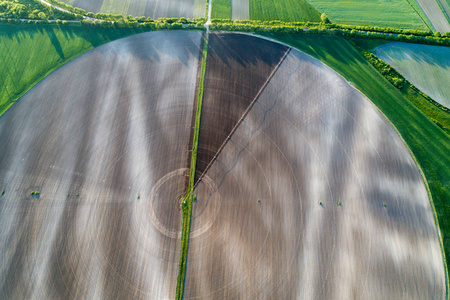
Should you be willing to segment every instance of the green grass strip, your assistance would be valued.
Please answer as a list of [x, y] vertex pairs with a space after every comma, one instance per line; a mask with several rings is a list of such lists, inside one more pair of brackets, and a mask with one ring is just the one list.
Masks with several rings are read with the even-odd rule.
[[181, 251], [177, 283], [176, 300], [183, 298], [185, 280], [188, 249], [190, 229], [191, 224], [192, 204], [194, 199], [193, 188], [195, 183], [196, 167], [199, 133], [200, 127], [203, 96], [206, 68], [207, 52], [209, 39], [209, 35], [206, 34], [204, 41], [202, 54], [201, 71], [198, 92], [197, 106], [196, 110], [194, 131], [192, 151], [190, 170], [189, 182], [187, 191], [182, 203], [182, 226], [181, 247]]
[[250, 19], [255, 20], [269, 21], [276, 20], [290, 22], [305, 22], [309, 21], [314, 22], [320, 22], [320, 13], [311, 4], [304, 0], [249, 0], [249, 9]]

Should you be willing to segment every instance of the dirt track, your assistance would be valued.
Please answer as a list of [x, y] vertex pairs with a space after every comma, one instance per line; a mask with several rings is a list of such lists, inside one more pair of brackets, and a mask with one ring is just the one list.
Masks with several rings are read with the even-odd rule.
[[[159, 32], [139, 35], [105, 45], [80, 57], [57, 71], [32, 90], [0, 119], [0, 186], [6, 188], [6, 193], [0, 200], [0, 299], [150, 299], [174, 298], [178, 273], [180, 216], [176, 202], [184, 193], [186, 171], [188, 167], [188, 147], [200, 52], [201, 32]], [[40, 199], [30, 196], [31, 191], [40, 191]]]
[[[199, 205], [206, 202], [214, 206], [210, 213], [199, 214], [193, 219], [188, 262], [185, 299], [442, 299], [445, 291], [443, 264], [435, 226], [426, 190], [419, 173], [408, 151], [395, 131], [370, 102], [328, 68], [296, 51], [292, 51], [283, 63], [255, 105], [207, 173], [208, 182], [201, 183], [196, 191]], [[222, 99], [234, 99], [232, 93]], [[218, 87], [217, 93], [222, 96], [223, 90]]]

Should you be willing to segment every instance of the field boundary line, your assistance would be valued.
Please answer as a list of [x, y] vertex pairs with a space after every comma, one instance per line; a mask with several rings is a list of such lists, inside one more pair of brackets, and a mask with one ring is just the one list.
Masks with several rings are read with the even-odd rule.
[[192, 210], [192, 205], [194, 197], [193, 193], [196, 173], [196, 165], [201, 116], [206, 68], [207, 53], [209, 41], [209, 34], [206, 32], [204, 39], [203, 47], [201, 53], [201, 67], [198, 90], [196, 108], [194, 131], [192, 142], [192, 148], [189, 177], [189, 181], [186, 193], [182, 200], [181, 206], [182, 208], [182, 222], [181, 245], [179, 267], [179, 271], [177, 279], [176, 299], [179, 300], [183, 299], [185, 283], [187, 260]]
[[220, 154], [238, 128], [242, 123], [244, 119], [248, 114], [263, 92], [286, 58], [291, 51], [292, 47], [288, 47], [288, 48], [278, 63], [272, 71], [260, 89], [239, 120], [233, 128], [230, 133], [220, 147], [205, 169], [202, 173], [193, 187], [195, 189], [199, 183], [206, 174], [214, 162]]
[[[422, 11], [424, 15], [428, 20], [429, 24], [424, 20], [422, 16], [417, 10], [411, 3], [410, 0], [406, 0], [411, 7], [414, 11], [420, 18], [425, 25], [427, 27], [432, 31], [436, 31], [432, 22], [428, 16], [423, 10], [419, 3], [417, 1], [417, 3], [422, 10]], [[431, 27], [428, 25], [430, 25], [434, 28], [429, 28]], [[414, 1], [416, 0], [412, 0]]]
[[450, 17], [447, 12], [445, 8], [444, 9], [442, 2], [441, 4], [441, 0], [436, 0], [437, 3], [444, 16], [449, 24], [450, 24]]

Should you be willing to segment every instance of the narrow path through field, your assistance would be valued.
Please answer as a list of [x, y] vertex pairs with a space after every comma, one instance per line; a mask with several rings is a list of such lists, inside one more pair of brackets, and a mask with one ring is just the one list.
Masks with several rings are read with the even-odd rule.
[[207, 29], [208, 32], [209, 30], [209, 25], [211, 25], [211, 20], [212, 4], [212, 0], [209, 0], [208, 5], [208, 11], [207, 20], [205, 24], [204, 24]]
[[201, 68], [196, 107], [195, 121], [192, 145], [191, 164], [190, 166], [189, 181], [188, 187], [185, 195], [182, 201], [182, 219], [181, 250], [179, 266], [179, 273], [177, 279], [177, 284], [176, 299], [182, 300], [183, 297], [186, 269], [191, 222], [192, 208], [194, 197], [193, 191], [196, 174], [198, 145], [201, 117], [204, 85], [205, 79], [208, 44], [209, 38], [209, 33], [207, 32], [204, 36], [204, 40], [202, 54]]

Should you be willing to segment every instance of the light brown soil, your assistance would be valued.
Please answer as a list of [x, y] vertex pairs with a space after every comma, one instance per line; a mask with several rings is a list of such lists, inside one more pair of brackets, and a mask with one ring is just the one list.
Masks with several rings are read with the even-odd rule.
[[[292, 50], [252, 109], [207, 173], [218, 189], [212, 192], [199, 185], [196, 191], [199, 204], [205, 201], [218, 208], [212, 212], [193, 219], [192, 232], [209, 225], [209, 230], [191, 237], [187, 268], [185, 299], [443, 299], [445, 290], [443, 263], [435, 225], [426, 189], [419, 172], [406, 147], [394, 129], [367, 99], [331, 70], [315, 60]], [[235, 96], [230, 93], [225, 99], [231, 99]]]
[[[188, 147], [199, 62], [202, 32], [171, 32], [142, 34], [110, 43], [86, 54], [61, 68], [28, 93], [0, 119], [0, 186], [7, 188], [0, 202], [0, 299], [174, 299], [178, 272], [180, 219], [178, 199], [185, 191], [185, 179], [188, 174]], [[31, 191], [40, 191], [40, 198], [30, 196]]]

